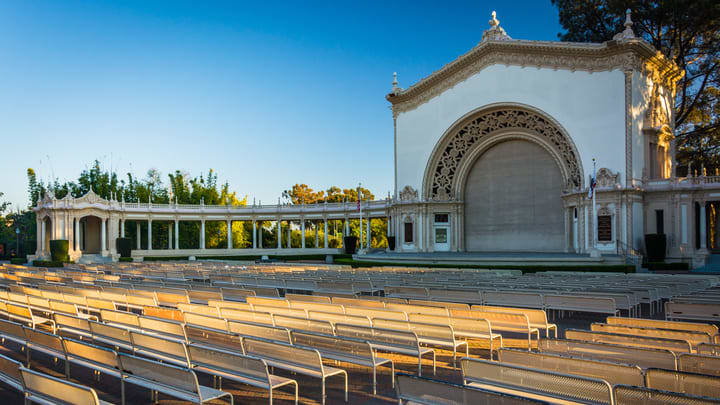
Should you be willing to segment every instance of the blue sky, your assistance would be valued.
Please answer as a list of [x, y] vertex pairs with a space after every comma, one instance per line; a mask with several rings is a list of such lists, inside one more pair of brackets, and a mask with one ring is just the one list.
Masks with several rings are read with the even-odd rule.
[[269, 203], [276, 202], [280, 192], [298, 182], [320, 190], [333, 185], [350, 188], [360, 182], [381, 197], [393, 189], [393, 119], [384, 95], [390, 90], [393, 72], [397, 70], [401, 87], [406, 87], [443, 66], [479, 42], [493, 9], [509, 35], [519, 39], [555, 40], [560, 29], [557, 11], [547, 0], [442, 2], [436, 1], [299, 2], [74, 0], [30, 1], [0, 0], [0, 151], [0, 190], [12, 204], [27, 206], [26, 168], [33, 167], [43, 179], [73, 180], [95, 159], [123, 174], [129, 171], [142, 177], [150, 167], [166, 173], [179, 169], [197, 175], [212, 168], [240, 194]]

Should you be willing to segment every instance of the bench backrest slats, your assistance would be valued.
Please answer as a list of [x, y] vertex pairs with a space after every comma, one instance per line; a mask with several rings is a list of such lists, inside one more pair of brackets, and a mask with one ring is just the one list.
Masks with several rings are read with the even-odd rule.
[[361, 339], [373, 342], [382, 343], [392, 345], [417, 348], [419, 347], [417, 335], [414, 332], [406, 330], [385, 329], [379, 328], [367, 328], [354, 325], [336, 324], [335, 327], [337, 336], [343, 336]]
[[333, 336], [292, 331], [292, 344], [300, 346], [304, 346], [318, 349], [321, 353], [326, 352], [340, 352], [367, 359], [371, 359], [375, 356], [369, 345], [363, 341], [345, 339]]
[[432, 306], [426, 306], [406, 304], [388, 303], [387, 302], [386, 307], [388, 310], [392, 310], [400, 312], [404, 312], [408, 315], [412, 313], [418, 314], [435, 315], [449, 315], [448, 309], [444, 307]]
[[199, 314], [209, 316], [217, 317], [220, 315], [217, 307], [210, 306], [206, 305], [194, 304], [178, 303], [177, 308], [183, 312], [187, 312]]
[[122, 369], [130, 373], [134, 376], [166, 385], [197, 394], [199, 390], [196, 376], [191, 370], [174, 366], [163, 364], [158, 362], [124, 354], [119, 354], [119, 360]]
[[340, 297], [332, 297], [332, 303], [346, 306], [361, 307], [377, 308], [381, 308], [381, 309], [385, 307], [385, 303], [381, 301], [375, 300], [369, 300], [352, 298]]
[[384, 309], [375, 308], [357, 307], [353, 307], [345, 306], [345, 310], [348, 315], [366, 316], [372, 319], [377, 318], [389, 319], [402, 320], [407, 320], [407, 313], [400, 311], [395, 311]]
[[10, 336], [21, 339], [25, 340], [25, 334], [22, 325], [17, 323], [5, 320], [0, 320], [0, 334]]
[[676, 355], [669, 350], [633, 347], [595, 342], [591, 342], [557, 339], [540, 339], [538, 343], [538, 348], [539, 352], [554, 353], [575, 357], [590, 359], [602, 360], [637, 365], [643, 368], [663, 368], [672, 370], [676, 369], [677, 359]]
[[657, 369], [650, 369], [646, 371], [646, 386], [650, 388], [682, 393], [698, 396], [702, 396], [714, 398], [720, 398], [720, 377]]
[[3, 355], [0, 355], [0, 373], [11, 379], [15, 384], [21, 384], [21, 376], [20, 371], [21, 363], [17, 361]]
[[114, 323], [136, 327], [139, 327], [139, 315], [127, 312], [117, 311], [101, 310], [100, 312], [102, 321], [108, 323]]
[[435, 306], [442, 307], [450, 309], [460, 309], [469, 310], [471, 305], [465, 303], [455, 302], [443, 301], [421, 300], [411, 299], [407, 302], [412, 305]]
[[234, 352], [219, 350], [197, 344], [190, 344], [188, 348], [191, 364], [195, 366], [199, 365], [231, 372], [236, 372], [242, 375], [251, 376], [258, 380], [268, 381], [268, 373], [267, 366], [261, 359], [244, 355]]
[[288, 329], [280, 327], [274, 327], [270, 325], [255, 324], [233, 321], [229, 321], [228, 326], [230, 332], [245, 336], [258, 337], [271, 340], [281, 341], [285, 343], [290, 343], [290, 334]]
[[49, 333], [43, 331], [30, 328], [24, 327], [25, 337], [29, 345], [38, 346], [42, 346], [53, 350], [60, 353], [64, 353], [64, 349], [62, 343], [62, 339], [60, 336]]
[[178, 321], [182, 321], [184, 320], [182, 312], [180, 310], [168, 308], [163, 308], [155, 306], [143, 306], [143, 315], [160, 318]]
[[472, 380], [485, 381], [498, 384], [532, 390], [554, 395], [569, 399], [576, 399], [584, 401], [591, 401], [597, 403], [612, 404], [611, 386], [606, 382], [602, 380], [545, 371], [477, 359], [463, 358], [461, 361], [463, 378]]
[[545, 404], [545, 402], [491, 391], [474, 389], [470, 387], [404, 374], [396, 374], [396, 389], [398, 398], [408, 403], [427, 405], [453, 404], [464, 405], [487, 405], [491, 404], [504, 405], [518, 405]]
[[90, 388], [76, 384], [44, 374], [21, 367], [21, 373], [24, 387], [26, 391], [30, 393], [31, 397], [36, 396], [60, 403], [64, 403], [82, 405], [98, 404], [98, 398], [94, 390]]
[[518, 313], [524, 314], [528, 317], [528, 321], [532, 324], [538, 324], [545, 325], [548, 323], [546, 314], [545, 310], [540, 309], [522, 308], [504, 307], [485, 305], [481, 306], [473, 305], [472, 309], [476, 310], [485, 311], [495, 312]]
[[681, 354], [678, 358], [678, 369], [679, 371], [709, 375], [720, 376], [720, 357], [691, 354]]
[[139, 325], [141, 329], [175, 337], [184, 340], [185, 338], [183, 323], [175, 321], [166, 320], [162, 319], [142, 316], [143, 317], [139, 317]]
[[241, 337], [226, 331], [218, 330], [190, 325], [185, 325], [187, 340], [190, 343], [196, 343], [206, 345], [215, 346], [233, 351], [242, 352], [242, 346]]
[[718, 327], [715, 325], [704, 323], [659, 320], [638, 318], [612, 317], [608, 317], [606, 321], [607, 324], [649, 328], [667, 329], [704, 332], [712, 336], [718, 334]]
[[229, 321], [234, 320], [234, 321], [249, 322], [268, 324], [272, 325], [273, 323], [272, 315], [267, 312], [260, 312], [256, 311], [239, 309], [229, 308], [221, 308], [220, 310], [221, 316]]
[[317, 302], [301, 301], [290, 301], [291, 308], [299, 309], [303, 309], [307, 311], [311, 310], [344, 314], [345, 311], [342, 305], [326, 303]]
[[592, 331], [629, 335], [664, 338], [668, 339], [683, 340], [687, 341], [694, 347], [701, 343], [712, 343], [712, 337], [704, 332], [660, 329], [620, 325], [615, 325], [599, 323], [594, 323], [590, 326]]
[[213, 329], [222, 330], [227, 330], [227, 322], [224, 318], [214, 317], [199, 314], [184, 312], [184, 320], [186, 324], [191, 324]]
[[616, 344], [638, 347], [662, 349], [667, 349], [677, 353], [686, 353], [691, 352], [690, 343], [683, 340], [679, 340], [638, 336], [614, 334], [599, 332], [586, 331], [571, 329], [565, 331], [566, 339], [596, 342]]
[[221, 309], [225, 308], [245, 310], [252, 311], [252, 305], [248, 303], [242, 302], [231, 301], [219, 300], [210, 300], [208, 303], [209, 306], [213, 306]]
[[114, 326], [92, 321], [90, 321], [89, 324], [94, 338], [99, 337], [107, 338], [129, 345], [131, 344], [130, 336], [130, 332], [126, 329], [121, 327]]
[[271, 358], [280, 360], [284, 362], [299, 364], [319, 370], [322, 370], [322, 361], [318, 352], [313, 349], [306, 349], [279, 343], [275, 343], [251, 338], [243, 339], [243, 345], [246, 355], [255, 356], [263, 358]]
[[697, 354], [713, 356], [720, 356], [720, 344], [708, 344], [702, 343], [704, 344], [699, 344], [697, 348]]
[[334, 334], [334, 329], [332, 324], [327, 321], [308, 319], [297, 317], [287, 316], [274, 314], [273, 317], [274, 325], [287, 328], [293, 330], [300, 330], [311, 331], [328, 334]]
[[57, 313], [54, 314], [54, 319], [58, 327], [65, 327], [83, 331], [90, 332], [90, 328], [89, 321], [86, 319], [68, 315]]
[[167, 356], [187, 364], [187, 354], [185, 344], [179, 341], [160, 337], [142, 333], [132, 332], [130, 334], [132, 343], [135, 350], [143, 350]]
[[284, 299], [263, 297], [253, 296], [255, 297], [247, 297], [246, 302], [255, 305], [276, 307], [285, 308], [289, 308], [289, 304], [288, 300]]
[[68, 356], [82, 359], [111, 368], [118, 368], [117, 355], [115, 351], [71, 339], [64, 339], [63, 341], [64, 349]]
[[371, 326], [371, 321], [367, 316], [347, 315], [336, 313], [330, 313], [326, 312], [309, 310], [308, 313], [308, 318], [330, 322], [332, 324], [340, 323], [357, 325], [369, 327]]
[[694, 405], [708, 405], [717, 404], [717, 400], [708, 398], [701, 398], [683, 394], [664, 391], [641, 387], [618, 385], [613, 388], [613, 392], [616, 405], [634, 405], [638, 404], [649, 405], [664, 405], [671, 404]]
[[516, 365], [562, 373], [602, 379], [613, 385], [619, 384], [634, 385], [644, 385], [643, 371], [640, 367], [613, 363], [605, 361], [591, 360], [566, 357], [554, 354], [531, 352], [502, 348], [499, 352], [499, 361]]

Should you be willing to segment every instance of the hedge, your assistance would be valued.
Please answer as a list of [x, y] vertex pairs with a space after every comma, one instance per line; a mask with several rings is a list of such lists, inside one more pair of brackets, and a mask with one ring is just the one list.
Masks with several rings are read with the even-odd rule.
[[335, 264], [344, 264], [352, 266], [353, 268], [383, 266], [419, 267], [440, 268], [491, 269], [505, 269], [520, 270], [524, 273], [530, 273], [548, 271], [569, 271], [600, 272], [615, 272], [634, 273], [636, 269], [634, 265], [600, 265], [582, 266], [578, 265], [570, 266], [542, 265], [496, 265], [474, 264], [441, 264], [419, 263], [370, 262], [362, 261], [356, 261], [350, 258], [341, 257], [335, 259]]
[[57, 267], [64, 267], [64, 263], [61, 261], [55, 261], [51, 260], [51, 261], [50, 261], [37, 260], [33, 261], [33, 266], [38, 267], [54, 268]]
[[69, 240], [51, 240], [50, 243], [51, 259], [55, 262], [65, 262], [69, 261], [68, 251], [69, 251]]
[[122, 257], [122, 255], [119, 259], [119, 262], [132, 262], [133, 260], [133, 258], [131, 257]]
[[9, 263], [19, 265], [27, 263], [27, 259], [23, 257], [21, 258], [11, 258]]
[[126, 258], [131, 257], [132, 243], [132, 238], [116, 238], [116, 246], [117, 250], [121, 257]]

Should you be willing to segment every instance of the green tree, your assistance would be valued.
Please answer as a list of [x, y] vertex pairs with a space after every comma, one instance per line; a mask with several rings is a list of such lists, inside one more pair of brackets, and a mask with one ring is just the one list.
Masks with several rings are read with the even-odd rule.
[[678, 84], [675, 103], [675, 121], [678, 150], [677, 157], [681, 164], [693, 163], [698, 168], [700, 164], [718, 166], [720, 162], [720, 152], [717, 147], [720, 136], [720, 123], [718, 119], [718, 100], [720, 85], [720, 3], [715, 0], [696, 0], [689, 2], [674, 0], [551, 0], [559, 11], [559, 20], [565, 32], [558, 35], [563, 41], [582, 42], [604, 42], [612, 39], [614, 34], [622, 31], [625, 18], [625, 9], [632, 10], [633, 29], [637, 35], [650, 43], [667, 58], [673, 61], [685, 74]]

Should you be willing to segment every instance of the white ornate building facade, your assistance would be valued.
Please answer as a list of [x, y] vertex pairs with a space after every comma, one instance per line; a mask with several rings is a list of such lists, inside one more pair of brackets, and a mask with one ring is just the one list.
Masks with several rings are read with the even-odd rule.
[[[698, 177], [676, 178], [673, 105], [676, 84], [683, 72], [646, 42], [634, 35], [629, 13], [623, 32], [600, 44], [513, 40], [506, 34], [494, 15], [480, 42], [468, 52], [405, 90], [398, 87], [396, 78], [387, 99], [392, 105], [395, 134], [395, 182], [397, 202], [392, 208], [394, 234], [402, 251], [500, 252], [505, 251], [591, 253], [595, 245], [600, 253], [623, 253], [642, 250], [646, 233], [665, 233], [668, 238], [668, 256], [695, 259], [695, 265], [702, 264], [709, 252], [706, 207], [718, 190], [715, 180], [700, 173]], [[587, 190], [594, 160], [597, 164], [597, 212], [593, 213]]]
[[[634, 35], [629, 14], [623, 32], [601, 44], [513, 40], [507, 35], [494, 15], [477, 46], [407, 89], [399, 88], [396, 77], [387, 99], [392, 105], [395, 147], [395, 195], [390, 200], [370, 202], [365, 209], [368, 216], [388, 218], [388, 234], [395, 237], [398, 254], [442, 252], [557, 252], [583, 254], [625, 254], [644, 251], [644, 234], [666, 233], [668, 255], [702, 265], [713, 250], [720, 249], [720, 225], [716, 213], [720, 198], [720, 178], [690, 169], [690, 177], [676, 177], [673, 103], [676, 84], [683, 73], [649, 44]], [[124, 221], [174, 221], [176, 236], [178, 220], [261, 221], [312, 223], [316, 230], [330, 219], [348, 219], [357, 215], [353, 204], [306, 206], [218, 207], [141, 204], [101, 200], [92, 195], [77, 199], [56, 200], [48, 197], [38, 203], [38, 256], [47, 257], [47, 236], [69, 238], [75, 257], [82, 255], [80, 235], [91, 231], [103, 236], [90, 248], [105, 256], [115, 256], [114, 239], [124, 233]], [[177, 236], [170, 253], [137, 250], [132, 255], [165, 254], [204, 254], [204, 241], [200, 240], [200, 251], [178, 252]], [[596, 212], [587, 196], [594, 161], [597, 165]], [[280, 250], [281, 246], [263, 247], [253, 238], [253, 252]], [[321, 241], [315, 241], [315, 253], [334, 253]], [[231, 249], [213, 254], [237, 254]]]

